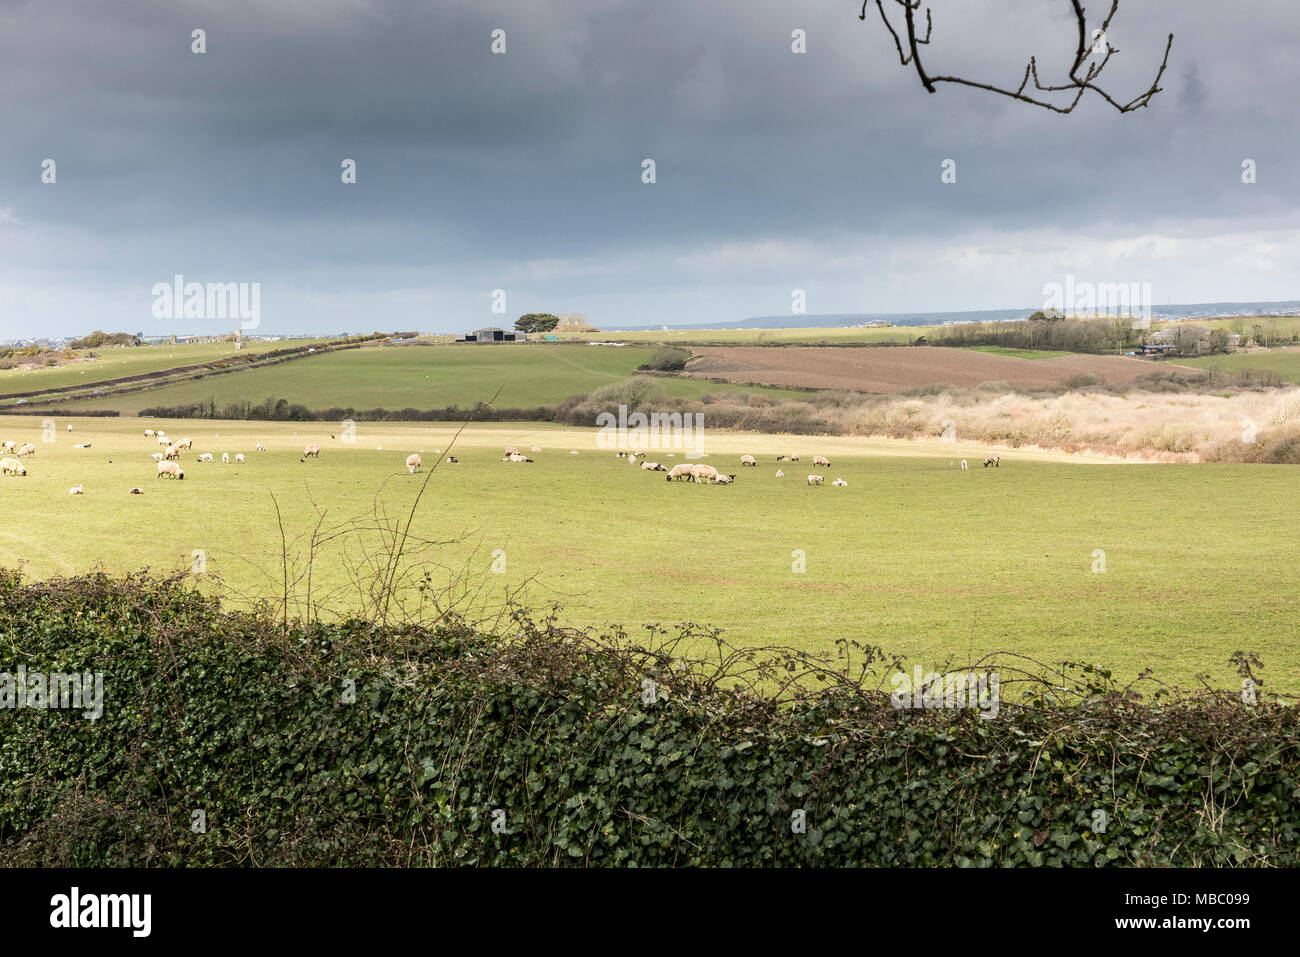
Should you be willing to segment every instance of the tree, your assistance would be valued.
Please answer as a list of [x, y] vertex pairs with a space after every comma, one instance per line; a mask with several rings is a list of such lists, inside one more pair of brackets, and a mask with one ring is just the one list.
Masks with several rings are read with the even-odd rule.
[[550, 332], [556, 328], [559, 322], [559, 318], [553, 314], [545, 313], [533, 313], [523, 315], [514, 324], [517, 331], [528, 333]]
[[[874, 2], [882, 20], [894, 40], [901, 64], [914, 66], [923, 88], [934, 94], [938, 83], [948, 83], [964, 85], [1005, 96], [1060, 113], [1071, 113], [1085, 94], [1091, 91], [1122, 113], [1143, 108], [1161, 90], [1159, 84], [1167, 67], [1174, 34], [1169, 34], [1163, 58], [1153, 81], [1147, 90], [1127, 102], [1120, 102], [1099, 86], [1097, 81], [1113, 55], [1120, 52], [1107, 41], [1106, 32], [1118, 10], [1119, 0], [1112, 0], [1110, 11], [1089, 39], [1087, 20], [1082, 0], [1061, 0], [1071, 7], [1077, 27], [1077, 46], [1073, 61], [1060, 83], [1041, 83], [1036, 57], [1031, 57], [1018, 87], [1014, 90], [956, 76], [930, 74], [922, 63], [920, 48], [929, 44], [933, 26], [930, 8], [925, 8], [926, 28], [922, 37], [918, 32], [917, 13], [921, 7], [921, 0], [863, 0], [859, 19], [865, 21], [868, 3]], [[887, 3], [897, 16], [901, 7], [903, 23], [902, 36], [886, 11]], [[1026, 92], [1032, 77], [1033, 89]]]

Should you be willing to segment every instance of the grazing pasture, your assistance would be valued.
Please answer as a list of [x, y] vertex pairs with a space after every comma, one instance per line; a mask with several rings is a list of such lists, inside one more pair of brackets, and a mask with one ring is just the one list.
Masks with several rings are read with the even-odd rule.
[[[927, 665], [973, 660], [995, 651], [1101, 664], [1129, 678], [1149, 666], [1163, 679], [1191, 685], [1202, 672], [1218, 687], [1237, 687], [1227, 656], [1237, 649], [1260, 653], [1271, 688], [1300, 691], [1294, 568], [1300, 567], [1300, 514], [1293, 508], [1295, 473], [1284, 467], [1233, 465], [1134, 465], [1051, 453], [1001, 450], [1001, 468], [971, 468], [992, 450], [972, 444], [710, 433], [703, 462], [738, 476], [730, 486], [665, 481], [666, 474], [629, 467], [589, 431], [519, 424], [470, 426], [452, 450], [460, 462], [436, 466], [436, 449], [448, 450], [454, 426], [359, 423], [351, 444], [330, 424], [59, 418], [52, 443], [42, 442], [41, 417], [5, 417], [0, 438], [36, 444], [24, 476], [0, 475], [0, 498], [8, 520], [0, 530], [0, 561], [38, 577], [102, 567], [110, 571], [202, 569], [195, 582], [241, 596], [274, 594], [279, 579], [280, 537], [273, 494], [291, 542], [326, 512], [326, 525], [366, 514], [376, 502], [399, 515], [428, 476], [414, 533], [450, 542], [436, 550], [435, 586], [467, 571], [493, 601], [515, 588], [535, 608], [559, 602], [565, 624], [668, 624], [689, 621], [720, 627], [731, 641], [830, 651], [839, 637], [868, 641]], [[340, 541], [320, 553], [314, 573], [315, 598], [340, 615], [356, 605]], [[193, 437], [194, 447], [182, 454], [185, 481], [159, 480], [146, 427]], [[833, 463], [822, 486], [807, 486], [801, 466], [779, 480], [777, 456], [796, 452], [806, 464], [822, 454]], [[684, 461], [681, 450], [650, 449], [650, 459], [669, 466]], [[532, 465], [502, 463], [507, 446], [526, 449]], [[308, 443], [321, 444], [320, 458], [300, 461]], [[419, 453], [424, 467], [412, 475], [405, 464]], [[756, 457], [756, 468], [739, 467], [745, 454]]]
[[1200, 357], [1180, 360], [1183, 364], [1208, 371], [1230, 374], [1251, 373], [1255, 374], [1270, 373], [1276, 376], [1279, 381], [1287, 383], [1300, 383], [1300, 348], [1274, 348], [1274, 349]]

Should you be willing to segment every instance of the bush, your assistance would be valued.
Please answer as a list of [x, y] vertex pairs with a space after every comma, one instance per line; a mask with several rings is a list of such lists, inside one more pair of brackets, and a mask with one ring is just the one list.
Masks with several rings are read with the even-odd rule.
[[684, 370], [691, 355], [688, 350], [670, 347], [666, 347], [657, 350], [649, 361], [641, 367], [646, 370], [661, 371], [679, 371]]
[[[654, 648], [636, 648], [619, 632], [602, 639], [515, 614], [501, 634], [485, 634], [457, 620], [385, 630], [362, 621], [281, 623], [263, 612], [232, 613], [173, 579], [88, 577], [28, 585], [3, 571], [0, 602], [11, 669], [105, 672], [105, 711], [93, 722], [69, 711], [7, 710], [0, 750], [0, 864], [48, 866], [617, 865], [661, 866], [852, 865], [1296, 866], [1300, 859], [1300, 727], [1292, 707], [1264, 702], [1246, 707], [1238, 694], [1157, 695], [1150, 703], [1086, 666], [1002, 683], [1002, 709], [993, 721], [967, 711], [895, 709], [875, 682], [899, 664], [870, 647], [844, 645], [845, 659], [827, 661], [799, 652], [735, 651], [719, 643], [714, 664], [677, 657], [672, 636], [653, 629]], [[196, 810], [207, 816], [203, 834], [190, 830]], [[806, 833], [792, 832], [795, 812], [804, 812]], [[1237, 655], [1243, 675], [1259, 662]]]

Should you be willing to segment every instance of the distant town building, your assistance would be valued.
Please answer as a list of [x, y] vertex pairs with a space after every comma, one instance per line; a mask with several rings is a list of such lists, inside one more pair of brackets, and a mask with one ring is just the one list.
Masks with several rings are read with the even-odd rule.
[[495, 342], [514, 342], [523, 340], [523, 335], [512, 331], [507, 331], [497, 327], [485, 327], [456, 338], [456, 342], [482, 343]]

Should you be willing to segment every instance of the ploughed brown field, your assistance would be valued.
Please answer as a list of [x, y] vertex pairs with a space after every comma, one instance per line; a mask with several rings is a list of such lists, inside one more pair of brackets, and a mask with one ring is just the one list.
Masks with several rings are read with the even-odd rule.
[[972, 386], [998, 381], [1022, 388], [1047, 388], [1065, 386], [1072, 377], [1091, 373], [1106, 385], [1123, 387], [1168, 365], [1130, 357], [1075, 355], [1044, 359], [1015, 358], [959, 348], [929, 347], [704, 347], [693, 350], [702, 357], [690, 363], [687, 375], [763, 385], [885, 393], [931, 385]]

